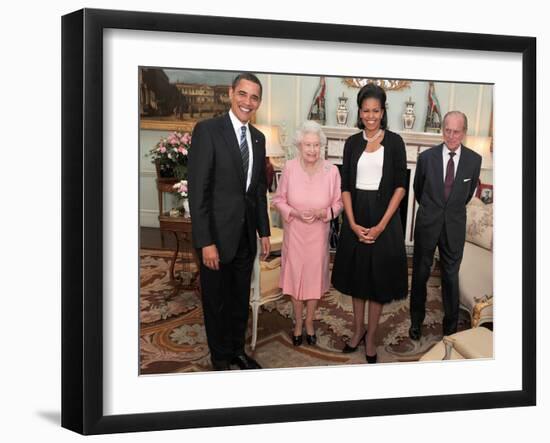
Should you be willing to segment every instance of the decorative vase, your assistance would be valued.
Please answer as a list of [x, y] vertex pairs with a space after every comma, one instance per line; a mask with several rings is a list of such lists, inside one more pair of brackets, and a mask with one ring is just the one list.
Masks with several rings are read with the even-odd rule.
[[414, 102], [412, 102], [411, 97], [410, 97], [408, 101], [405, 103], [406, 107], [405, 111], [402, 116], [403, 122], [403, 128], [406, 130], [411, 130], [413, 129], [416, 118], [414, 111]]
[[342, 93], [342, 96], [338, 98], [339, 102], [336, 112], [336, 116], [337, 124], [342, 126], [346, 125], [349, 112], [347, 108], [346, 103], [348, 99], [345, 95], [346, 94]]
[[184, 217], [189, 218], [190, 218], [190, 213], [189, 202], [188, 198], [184, 198], [182, 202], [183, 206], [184, 213]]

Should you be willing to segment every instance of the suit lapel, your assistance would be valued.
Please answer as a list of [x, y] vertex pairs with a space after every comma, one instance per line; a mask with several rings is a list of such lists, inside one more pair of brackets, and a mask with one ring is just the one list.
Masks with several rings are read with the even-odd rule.
[[223, 126], [222, 131], [223, 137], [226, 143], [232, 159], [236, 170], [243, 185], [243, 189], [246, 185], [246, 179], [243, 167], [243, 163], [238, 142], [229, 114], [225, 114], [223, 121]]
[[467, 179], [466, 172], [468, 164], [468, 155], [467, 151], [462, 144], [461, 150], [461, 154], [457, 169], [455, 175], [455, 177], [449, 198], [450, 201], [452, 199], [456, 187], [460, 186], [463, 182], [466, 177]]
[[253, 160], [253, 166], [251, 178], [251, 183], [249, 188], [252, 188], [252, 185], [257, 182], [261, 164], [261, 162], [265, 162], [265, 158], [262, 158], [261, 153], [260, 141], [259, 132], [256, 128], [249, 124], [249, 128], [251, 133], [252, 144]]
[[437, 147], [434, 162], [435, 160], [435, 164], [433, 169], [434, 171], [436, 183], [439, 183], [439, 186], [437, 186], [438, 195], [442, 205], [445, 205], [444, 191], [444, 187], [445, 183], [444, 184], [443, 161], [443, 143]]

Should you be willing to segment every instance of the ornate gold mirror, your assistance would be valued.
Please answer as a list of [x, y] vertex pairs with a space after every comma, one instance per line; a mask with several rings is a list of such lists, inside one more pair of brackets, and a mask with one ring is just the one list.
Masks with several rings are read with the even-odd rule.
[[392, 90], [399, 90], [410, 87], [411, 81], [405, 80], [382, 79], [362, 78], [343, 78], [343, 82], [349, 86], [352, 87], [360, 88], [364, 86], [368, 83], [373, 83], [377, 85], [382, 87], [385, 91]]

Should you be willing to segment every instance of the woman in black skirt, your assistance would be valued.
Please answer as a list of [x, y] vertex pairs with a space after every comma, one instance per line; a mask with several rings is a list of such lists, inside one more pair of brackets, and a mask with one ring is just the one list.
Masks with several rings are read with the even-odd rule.
[[[353, 297], [354, 334], [341, 352], [347, 353], [355, 351], [361, 342], [365, 341], [367, 363], [377, 363], [376, 332], [383, 304], [406, 297], [408, 288], [407, 265], [403, 231], [399, 213], [399, 205], [406, 192], [406, 154], [404, 142], [399, 135], [387, 130], [386, 95], [382, 88], [373, 84], [368, 84], [359, 91], [357, 98], [358, 110], [357, 126], [363, 131], [348, 138], [345, 143], [342, 170], [342, 196], [345, 214], [332, 274], [332, 284], [340, 292]], [[369, 300], [367, 330], [364, 324], [366, 300]]]

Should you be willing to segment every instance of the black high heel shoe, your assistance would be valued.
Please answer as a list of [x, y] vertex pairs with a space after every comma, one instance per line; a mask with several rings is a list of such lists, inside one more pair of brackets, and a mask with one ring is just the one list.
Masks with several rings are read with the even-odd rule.
[[370, 356], [366, 354], [365, 355], [367, 363], [372, 364], [378, 363], [377, 362], [377, 354], [373, 355], [375, 356]]
[[312, 346], [316, 344], [317, 338], [315, 334], [311, 335], [307, 334], [307, 331], [306, 333], [306, 341], [308, 345]]
[[293, 335], [293, 332], [292, 335], [292, 342], [294, 346], [298, 346], [302, 345], [303, 340], [303, 336], [302, 334], [298, 336]]
[[342, 353], [352, 353], [356, 351], [358, 347], [362, 342], [366, 340], [367, 331], [365, 331], [365, 332], [355, 347], [350, 346], [347, 342], [342, 350]]
[[367, 345], [366, 344], [366, 336], [365, 339], [365, 355], [367, 363], [372, 364], [376, 364], [377, 362], [377, 354], [372, 355], [368, 355], [366, 352]]

